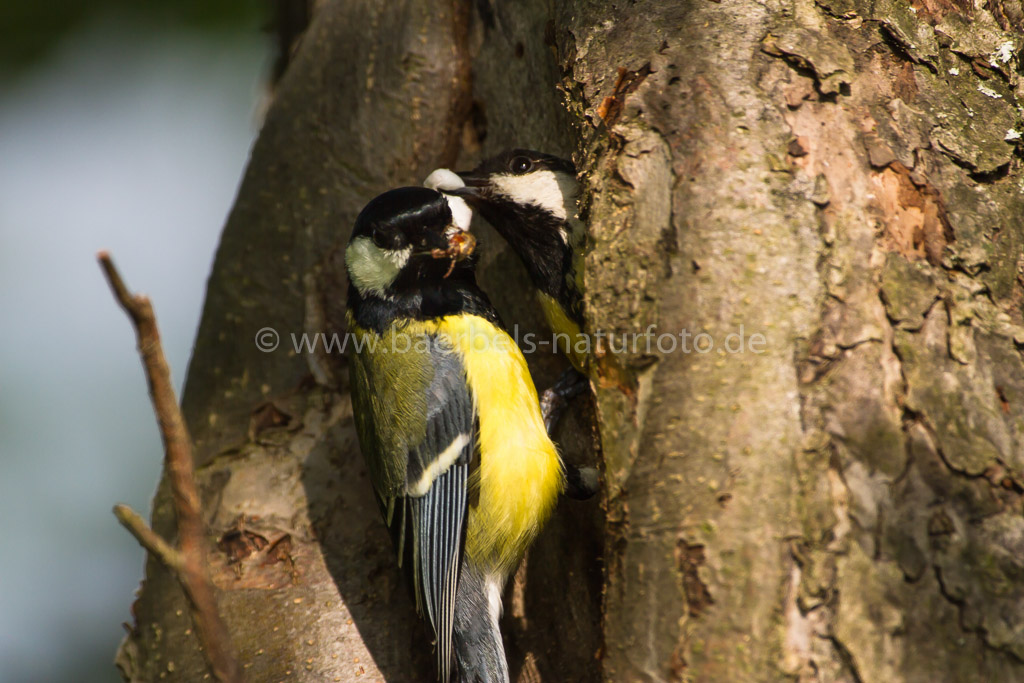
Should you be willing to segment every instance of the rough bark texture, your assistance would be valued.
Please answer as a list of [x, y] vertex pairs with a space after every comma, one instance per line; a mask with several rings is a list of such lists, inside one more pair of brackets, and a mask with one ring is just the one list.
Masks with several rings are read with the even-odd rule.
[[[281, 81], [218, 253], [183, 402], [197, 448], [208, 522], [217, 541], [222, 605], [251, 680], [429, 681], [431, 649], [398, 576], [354, 440], [344, 361], [338, 354], [293, 354], [289, 332], [341, 330], [344, 292], [339, 253], [357, 209], [376, 192], [517, 144], [574, 156], [585, 178], [584, 215], [591, 235], [586, 274], [588, 331], [617, 335], [596, 348], [595, 401], [581, 400], [557, 436], [568, 460], [603, 463], [603, 504], [563, 502], [506, 595], [505, 631], [516, 681], [1024, 681], [1024, 330], [1021, 314], [1024, 233], [1019, 152], [1020, 3], [868, 0], [673, 2], [384, 2], [322, 2]], [[202, 671], [178, 587], [152, 562], [120, 661], [133, 680], [200, 680]], [[542, 329], [521, 267], [486, 228], [481, 282], [519, 334]], [[538, 352], [529, 359], [541, 387], [553, 380], [565, 360]], [[262, 354], [252, 339], [266, 325], [282, 334], [278, 351]], [[166, 533], [170, 512], [163, 486], [155, 502], [154, 526]]]
[[[434, 167], [453, 163], [470, 98], [465, 38], [468, 13], [459, 3], [366, 1], [325, 3], [319, 8], [276, 92], [219, 247], [182, 404], [195, 442], [198, 473], [213, 544], [221, 604], [249, 680], [359, 680], [420, 681], [432, 665], [429, 643], [401, 583], [356, 444], [343, 368], [338, 350], [328, 358], [294, 351], [290, 335], [327, 330], [326, 317], [344, 305], [344, 283], [321, 298], [316, 275], [337, 245], [343, 244], [358, 210], [371, 197], [395, 185], [416, 184]], [[202, 680], [204, 672], [179, 589], [161, 567], [150, 560], [144, 587], [134, 609], [136, 623], [118, 657], [130, 680]], [[165, 485], [160, 487], [154, 505], [154, 528], [166, 535], [173, 520]], [[281, 344], [273, 353], [260, 351], [254, 338], [264, 326], [276, 329]]]
[[[580, 3], [560, 11], [557, 37], [574, 110], [583, 121], [590, 187], [587, 287], [591, 330], [710, 333], [719, 348], [710, 353], [608, 353], [599, 372], [598, 415], [609, 485], [604, 670], [607, 680], [1024, 681], [1024, 520], [1022, 510], [1020, 264], [1022, 234], [1017, 104], [1019, 35], [985, 9], [943, 2], [726, 2], [622, 4], [612, 15], [602, 3]], [[764, 353], [728, 353], [721, 345], [741, 329], [767, 337]]]

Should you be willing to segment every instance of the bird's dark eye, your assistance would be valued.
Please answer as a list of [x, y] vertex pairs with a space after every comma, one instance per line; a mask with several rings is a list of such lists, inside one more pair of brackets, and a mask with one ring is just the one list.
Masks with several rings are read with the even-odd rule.
[[515, 174], [520, 175], [529, 172], [533, 166], [533, 162], [528, 157], [522, 156], [516, 156], [509, 162], [509, 169]]
[[376, 246], [386, 250], [398, 250], [407, 246], [406, 239], [400, 230], [390, 229], [384, 226], [378, 226], [373, 228], [373, 241]]

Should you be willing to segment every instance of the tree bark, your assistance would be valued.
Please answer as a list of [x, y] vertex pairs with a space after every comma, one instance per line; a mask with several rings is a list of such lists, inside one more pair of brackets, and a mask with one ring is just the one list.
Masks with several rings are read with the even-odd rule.
[[[454, 163], [469, 102], [465, 7], [454, 3], [365, 1], [324, 3], [317, 11], [276, 91], [218, 249], [183, 398], [183, 408], [195, 445], [197, 473], [211, 536], [213, 570], [221, 605], [248, 681], [419, 680], [432, 664], [430, 644], [405, 594], [356, 443], [342, 355], [296, 353], [290, 335], [342, 328], [345, 293], [336, 256], [360, 207], [372, 196], [397, 185], [416, 184], [435, 167]], [[205, 673], [180, 591], [163, 567], [150, 559], [142, 592], [134, 607], [135, 623], [117, 658], [128, 681], [201, 681]], [[174, 525], [167, 488], [162, 482], [154, 502], [153, 527], [166, 538]], [[274, 329], [280, 344], [271, 352], [259, 350], [274, 337], [263, 328]]]
[[[631, 5], [603, 24], [596, 5], [584, 5], [567, 18], [566, 60], [591, 154], [587, 287], [591, 330], [708, 333], [719, 348], [711, 353], [630, 353], [605, 355], [597, 413], [609, 485], [604, 674], [608, 680], [1023, 681], [1021, 437], [1020, 281], [1021, 225], [1016, 105], [1019, 35], [1007, 33], [986, 9], [961, 9], [956, 3], [810, 2]], [[729, 353], [721, 345], [740, 331], [765, 334], [764, 353]]]
[[[583, 216], [591, 236], [586, 259], [587, 328], [595, 340], [594, 399], [577, 402], [557, 438], [568, 460], [604, 468], [603, 501], [561, 504], [507, 593], [504, 626], [515, 681], [1024, 681], [1024, 347], [1021, 167], [1019, 3], [863, 0], [676, 2], [364, 2], [321, 2], [281, 81], [219, 247], [183, 401], [196, 453], [222, 608], [250, 680], [431, 680], [430, 644], [400, 581], [355, 442], [343, 356], [292, 352], [291, 332], [343, 331], [344, 276], [339, 251], [359, 207], [389, 186], [418, 183], [434, 166], [460, 166], [514, 145], [574, 156], [584, 178]], [[201, 680], [203, 671], [177, 584], [152, 560], [119, 661], [130, 680]], [[481, 282], [516, 333], [543, 330], [521, 267], [492, 231], [482, 228]], [[535, 353], [529, 359], [540, 387], [549, 384], [566, 362]], [[163, 484], [154, 503], [154, 528], [166, 536], [172, 518]], [[279, 331], [282, 346], [270, 354], [259, 351], [253, 337], [265, 326]]]

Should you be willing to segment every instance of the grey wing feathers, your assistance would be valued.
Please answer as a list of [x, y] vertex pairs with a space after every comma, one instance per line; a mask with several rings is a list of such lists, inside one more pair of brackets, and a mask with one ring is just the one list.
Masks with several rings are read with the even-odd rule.
[[417, 596], [435, 630], [440, 681], [449, 681], [453, 650], [452, 636], [456, 593], [468, 503], [467, 484], [475, 438], [473, 405], [464, 370], [455, 353], [439, 349], [434, 352], [435, 374], [428, 391], [428, 413], [426, 435], [423, 443], [410, 455], [407, 473], [407, 494], [410, 499], [418, 559], [412, 568]]
[[[425, 389], [425, 422], [422, 437], [404, 453], [389, 456], [404, 459], [404, 490], [394, 494], [378, 489], [382, 509], [398, 554], [399, 562], [412, 578], [418, 611], [429, 619], [436, 636], [439, 675], [442, 682], [448, 683], [452, 666], [454, 610], [468, 504], [468, 481], [475, 440], [473, 403], [464, 368], [455, 352], [436, 338], [430, 338], [429, 362], [433, 374]], [[393, 421], [378, 414], [374, 419], [378, 430]], [[391, 442], [385, 435], [378, 435], [377, 443]]]
[[419, 593], [425, 605], [427, 614], [436, 634], [439, 677], [445, 683], [449, 680], [452, 657], [452, 636], [464, 521], [466, 512], [468, 465], [455, 465], [435, 481], [434, 485], [426, 495], [412, 499], [412, 510], [418, 530], [417, 561], [413, 570], [418, 579]]

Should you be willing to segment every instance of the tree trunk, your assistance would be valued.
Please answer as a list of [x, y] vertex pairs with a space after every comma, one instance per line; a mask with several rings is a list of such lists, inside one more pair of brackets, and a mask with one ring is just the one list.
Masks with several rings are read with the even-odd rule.
[[[992, 0], [986, 7], [943, 1], [660, 2], [364, 2], [322, 2], [280, 84], [218, 251], [183, 403], [194, 436], [222, 606], [250, 680], [430, 681], [430, 642], [400, 581], [355, 442], [343, 355], [294, 352], [290, 333], [343, 331], [344, 276], [339, 254], [357, 210], [373, 195], [397, 184], [416, 184], [436, 165], [465, 165], [510, 146], [575, 155], [585, 183], [587, 327], [595, 340], [594, 400], [576, 402], [557, 439], [570, 462], [601, 462], [605, 477], [601, 503], [562, 502], [507, 593], [504, 626], [515, 681], [1024, 681], [1024, 345], [1019, 95], [1020, 3]], [[119, 661], [131, 680], [201, 680], [203, 671], [180, 590], [152, 560]], [[542, 330], [522, 269], [493, 232], [483, 228], [481, 282], [517, 333]], [[534, 354], [528, 359], [542, 388], [565, 366], [559, 357]], [[153, 504], [157, 531], [173, 529], [164, 485]], [[278, 331], [281, 347], [264, 354], [253, 339], [264, 326]]]

